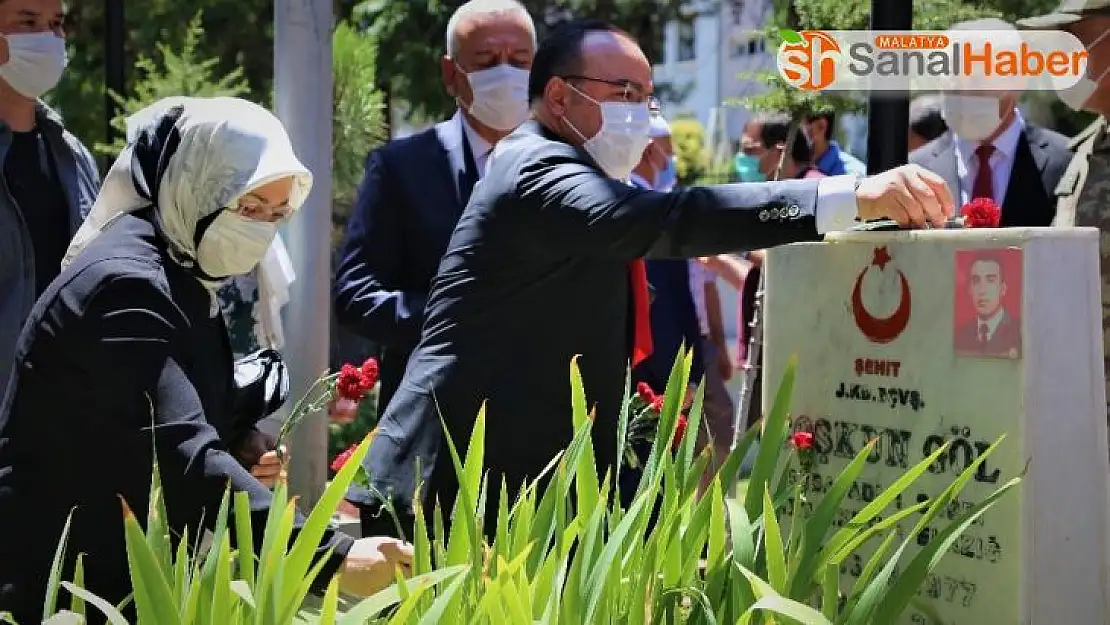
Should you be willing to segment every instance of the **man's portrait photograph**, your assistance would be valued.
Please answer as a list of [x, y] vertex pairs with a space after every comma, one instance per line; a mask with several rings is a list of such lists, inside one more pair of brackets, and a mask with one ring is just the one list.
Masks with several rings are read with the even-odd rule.
[[956, 251], [954, 285], [954, 350], [960, 356], [1016, 359], [1021, 357], [1022, 253], [1020, 249], [998, 248]]

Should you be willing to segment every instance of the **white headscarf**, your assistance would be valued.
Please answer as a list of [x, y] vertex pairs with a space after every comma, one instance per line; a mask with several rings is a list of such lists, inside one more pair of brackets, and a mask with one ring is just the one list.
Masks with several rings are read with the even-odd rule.
[[[225, 97], [213, 98], [173, 97], [161, 100], [127, 118], [127, 147], [118, 157], [104, 181], [91, 212], [75, 236], [61, 264], [64, 268], [117, 217], [155, 204], [156, 227], [167, 240], [173, 259], [189, 269], [197, 265], [196, 229], [199, 221], [227, 207], [235, 206], [240, 197], [261, 186], [287, 176], [295, 180], [288, 204], [292, 211], [301, 208], [312, 186], [312, 175], [296, 157], [287, 134], [280, 121], [267, 109], [242, 99]], [[257, 270], [260, 297], [259, 312], [262, 340], [275, 347], [281, 347], [280, 307], [288, 301], [289, 286], [295, 277], [281, 238], [276, 236]], [[171, 126], [180, 137], [175, 149], [165, 149], [170, 127], [158, 128], [176, 115], [180, 106], [180, 114]], [[140, 149], [140, 158], [135, 157], [137, 141], [154, 138], [164, 144], [156, 150]], [[136, 178], [150, 189], [158, 188], [157, 198], [146, 199], [136, 185]], [[213, 291], [223, 282], [197, 278]], [[133, 172], [135, 166], [158, 179], [149, 181], [143, 171]]]
[[[156, 226], [168, 242], [173, 259], [189, 269], [197, 264], [196, 228], [201, 220], [227, 207], [233, 207], [243, 195], [277, 179], [292, 177], [294, 182], [289, 204], [291, 210], [297, 210], [304, 202], [312, 186], [312, 175], [296, 157], [289, 139], [280, 121], [265, 108], [242, 99], [226, 97], [211, 98], [174, 97], [163, 99], [127, 119], [128, 146], [120, 155], [105, 178], [101, 190], [89, 215], [73, 239], [62, 264], [67, 265], [118, 216], [155, 204]], [[169, 127], [162, 128], [177, 112], [181, 113], [171, 127], [179, 136], [175, 150], [168, 139]], [[163, 142], [162, 148], [139, 150], [140, 157], [135, 158], [137, 142], [150, 140]], [[157, 198], [146, 199], [136, 184], [136, 178], [152, 190], [157, 188]]]

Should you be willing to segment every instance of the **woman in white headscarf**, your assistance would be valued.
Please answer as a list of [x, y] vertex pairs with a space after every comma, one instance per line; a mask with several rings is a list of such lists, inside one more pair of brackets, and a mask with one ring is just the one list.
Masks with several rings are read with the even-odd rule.
[[[226, 436], [236, 394], [227, 335], [213, 292], [226, 278], [250, 272], [268, 251], [280, 223], [301, 206], [311, 187], [311, 175], [297, 159], [280, 122], [264, 108], [236, 98], [174, 98], [154, 105], [130, 119], [129, 144], [110, 171], [90, 215], [74, 239], [59, 276], [38, 301], [20, 339], [10, 390], [0, 409], [0, 612], [11, 611], [20, 622], [38, 622], [54, 550], [68, 514], [74, 510], [67, 554], [67, 577], [76, 553], [84, 553], [84, 576], [88, 589], [115, 605], [130, 592], [119, 497], [143, 520], [147, 509], [154, 442], [173, 536], [213, 520], [226, 485], [249, 494], [259, 542], [271, 494], [230, 452]], [[318, 590], [338, 571], [346, 591], [363, 595], [389, 583], [394, 564], [407, 564], [408, 547], [390, 539], [353, 540], [329, 529], [321, 542], [318, 558], [333, 550], [317, 581]]]

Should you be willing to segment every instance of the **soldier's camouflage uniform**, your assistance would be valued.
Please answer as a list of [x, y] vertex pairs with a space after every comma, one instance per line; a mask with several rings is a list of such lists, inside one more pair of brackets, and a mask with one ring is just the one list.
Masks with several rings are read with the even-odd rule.
[[[1100, 262], [1105, 372], [1110, 376], [1110, 133], [1107, 118], [1101, 117], [1072, 140], [1071, 148], [1075, 154], [1056, 190], [1057, 210], [1054, 226], [1097, 227], [1100, 231]], [[1110, 378], [1107, 379], [1108, 420], [1110, 420]]]

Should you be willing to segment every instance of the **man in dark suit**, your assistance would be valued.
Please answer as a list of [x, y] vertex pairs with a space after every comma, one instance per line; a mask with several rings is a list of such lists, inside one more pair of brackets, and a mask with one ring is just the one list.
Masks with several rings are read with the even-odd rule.
[[[950, 131], [910, 154], [909, 161], [922, 166], [944, 177], [960, 207], [975, 198], [989, 197], [1002, 208], [1001, 227], [1049, 227], [1055, 214], [1054, 191], [1071, 159], [1067, 138], [1053, 131], [1026, 123], [1017, 107], [1019, 92], [990, 91], [976, 93], [947, 92], [942, 95], [942, 113]], [[968, 30], [1014, 31], [1012, 26], [1000, 20], [991, 19], [957, 24], [952, 28]]]
[[[527, 11], [515, 0], [478, 0], [461, 5], [449, 21], [441, 69], [446, 90], [458, 101], [459, 109], [452, 118], [416, 135], [393, 141], [368, 156], [365, 173], [340, 252], [334, 292], [336, 314], [340, 322], [380, 347], [381, 377], [379, 412], [383, 411], [400, 383], [406, 362], [419, 337], [429, 287], [454, 227], [484, 169], [493, 146], [527, 117], [527, 72], [535, 52], [535, 28]], [[351, 499], [367, 501], [367, 494], [352, 490]]]
[[[609, 470], [618, 459], [617, 422], [629, 359], [636, 365], [651, 351], [645, 271], [641, 259], [645, 254], [683, 258], [818, 239], [824, 231], [850, 226], [855, 219], [891, 217], [902, 223], [944, 223], [953, 206], [942, 179], [911, 165], [870, 178], [845, 177], [751, 185], [720, 185], [663, 193], [636, 188], [625, 182], [648, 143], [651, 66], [632, 38], [603, 22], [574, 20], [557, 29], [538, 50], [528, 86], [533, 118], [496, 146], [488, 171], [459, 221], [432, 285], [422, 335], [398, 390], [381, 421], [366, 464], [375, 492], [391, 499], [407, 525], [418, 485], [425, 505], [438, 500], [449, 518], [458, 485], [444, 442], [445, 433], [464, 446], [483, 401], [486, 406], [485, 466], [488, 477], [487, 505], [496, 507], [499, 485], [506, 484], [510, 497], [572, 440], [569, 365], [576, 354], [594, 417], [592, 432], [598, 469]], [[383, 518], [375, 531], [395, 532], [389, 519]]]
[[973, 259], [968, 268], [968, 285], [970, 300], [977, 316], [957, 330], [954, 343], [958, 354], [965, 355], [1018, 358], [1021, 348], [1021, 331], [1020, 318], [1006, 310], [1003, 301], [1006, 294], [1007, 285], [1001, 261], [987, 252]]

